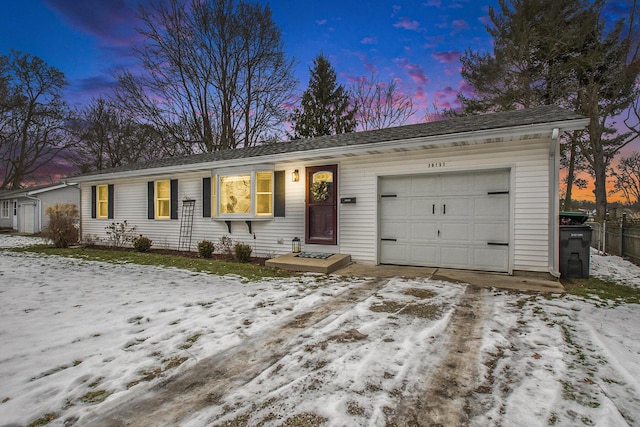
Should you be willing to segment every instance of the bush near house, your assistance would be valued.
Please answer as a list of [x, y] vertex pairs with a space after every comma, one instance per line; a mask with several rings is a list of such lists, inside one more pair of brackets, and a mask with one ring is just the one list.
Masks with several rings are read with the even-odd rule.
[[204, 240], [198, 243], [198, 253], [200, 257], [205, 258], [211, 258], [214, 252], [215, 246], [213, 242], [206, 240]]
[[251, 246], [247, 244], [239, 242], [235, 244], [234, 249], [236, 261], [240, 262], [245, 263], [250, 261], [252, 250]]
[[50, 239], [57, 248], [67, 248], [68, 246], [77, 242], [79, 237], [79, 231], [77, 225], [79, 218], [79, 212], [76, 204], [64, 203], [66, 204], [57, 203], [47, 207], [45, 212], [49, 217], [49, 224], [44, 228], [43, 233], [44, 237]]
[[133, 242], [133, 247], [139, 252], [148, 252], [151, 247], [153, 243], [152, 240], [142, 235], [140, 235], [140, 236], [134, 239]]

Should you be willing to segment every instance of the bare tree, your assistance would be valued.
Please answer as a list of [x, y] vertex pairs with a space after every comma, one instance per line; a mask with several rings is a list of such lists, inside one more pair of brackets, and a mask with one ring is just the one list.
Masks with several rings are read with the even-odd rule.
[[136, 76], [129, 72], [120, 76], [121, 87], [117, 93], [119, 99], [130, 111], [152, 124], [173, 140], [176, 153], [208, 152], [258, 144], [278, 133], [287, 115], [283, 106], [290, 98], [296, 82], [293, 76], [293, 61], [286, 59], [279, 29], [273, 22], [270, 7], [238, 0], [195, 0], [190, 3], [179, 0], [167, 0], [139, 8], [143, 26], [140, 30], [148, 42], [134, 51], [146, 73]]
[[[78, 142], [73, 152], [73, 162], [84, 172], [104, 169], [149, 160], [163, 154], [162, 135], [149, 125], [140, 123], [127, 115], [112, 101], [99, 98], [91, 101], [89, 105], [84, 108], [74, 122], [73, 130]], [[174, 153], [163, 153], [170, 155]]]
[[356, 106], [356, 117], [360, 130], [379, 129], [402, 125], [408, 121], [416, 111], [413, 106], [411, 97], [400, 92], [398, 88], [397, 81], [392, 79], [388, 82], [381, 82], [379, 76], [373, 73], [369, 78], [361, 77], [351, 90], [352, 96]]
[[631, 204], [640, 202], [640, 152], [634, 152], [628, 157], [622, 157], [614, 174], [616, 181], [614, 188], [615, 191], [621, 193], [625, 198], [628, 204]]
[[68, 107], [62, 96], [62, 90], [67, 84], [64, 74], [54, 67], [48, 65], [39, 57], [13, 50], [9, 56], [0, 56], [0, 172], [1, 176], [0, 189], [20, 188], [25, 180], [31, 178], [44, 166], [49, 164], [64, 150], [70, 147], [65, 128], [69, 113]]

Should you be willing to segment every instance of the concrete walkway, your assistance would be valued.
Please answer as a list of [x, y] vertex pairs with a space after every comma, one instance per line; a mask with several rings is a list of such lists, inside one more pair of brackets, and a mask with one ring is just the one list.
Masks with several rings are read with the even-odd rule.
[[421, 277], [458, 283], [466, 283], [480, 287], [492, 287], [517, 291], [522, 291], [552, 293], [564, 293], [565, 289], [559, 281], [548, 279], [535, 278], [522, 276], [511, 276], [506, 274], [461, 270], [434, 268], [387, 265], [366, 265], [353, 263], [343, 268], [337, 270], [333, 274], [348, 276], [371, 277], [401, 277], [412, 278]]

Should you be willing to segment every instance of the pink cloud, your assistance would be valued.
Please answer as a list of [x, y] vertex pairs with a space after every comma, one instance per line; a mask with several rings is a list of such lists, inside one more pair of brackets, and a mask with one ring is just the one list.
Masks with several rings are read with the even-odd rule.
[[483, 23], [481, 24], [487, 25], [491, 23], [491, 18], [487, 15], [485, 15], [478, 18], [478, 22]]
[[326, 19], [320, 19], [322, 20], [317, 20], [315, 21], [317, 25], [324, 25], [328, 22], [327, 21]]
[[401, 58], [396, 60], [399, 67], [412, 79], [414, 83], [420, 85], [424, 85], [428, 84], [429, 80], [421, 66], [416, 64], [409, 63], [407, 58]]
[[366, 37], [362, 39], [360, 43], [369, 45], [370, 44], [377, 44], [378, 41], [377, 38], [372, 36], [373, 37]]
[[470, 97], [474, 95], [474, 91], [472, 86], [468, 84], [465, 80], [461, 80], [461, 81], [458, 87], [459, 91], [466, 96]]
[[425, 6], [430, 6], [438, 8], [442, 7], [441, 6], [441, 0], [430, 0], [425, 3], [427, 5]]
[[392, 26], [396, 28], [402, 28], [406, 30], [418, 30], [420, 26], [419, 22], [414, 20], [410, 20], [409, 18], [403, 18]]
[[460, 20], [456, 20], [452, 21], [452, 24], [454, 31], [461, 31], [469, 29], [469, 24], [464, 20], [458, 19]]
[[451, 50], [449, 51], [437, 52], [432, 55], [433, 58], [437, 60], [441, 63], [450, 63], [458, 61], [461, 55], [459, 51], [455, 50]]

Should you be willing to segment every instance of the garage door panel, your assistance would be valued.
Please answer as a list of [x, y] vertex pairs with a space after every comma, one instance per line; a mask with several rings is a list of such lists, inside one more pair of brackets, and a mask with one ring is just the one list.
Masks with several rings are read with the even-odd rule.
[[410, 201], [407, 199], [400, 199], [393, 197], [395, 198], [382, 198], [381, 205], [380, 204], [381, 217], [386, 219], [401, 218], [406, 218], [406, 212], [408, 212], [409, 205]]
[[407, 233], [410, 238], [411, 242], [416, 242], [433, 241], [437, 236], [437, 224], [430, 222], [414, 221], [410, 223], [410, 231]]
[[500, 243], [505, 243], [509, 241], [509, 228], [507, 224], [503, 223], [487, 223], [475, 222], [474, 224], [473, 241], [481, 243], [483, 242]]
[[442, 195], [451, 195], [456, 194], [460, 195], [465, 194], [469, 194], [473, 187], [473, 177], [469, 175], [465, 174], [458, 174], [454, 175], [447, 176], [442, 179]]
[[503, 195], [500, 197], [493, 197], [489, 196], [483, 197], [477, 197], [473, 199], [474, 207], [473, 209], [475, 217], [485, 217], [503, 220], [508, 220], [509, 214], [509, 202], [508, 195]]
[[473, 252], [474, 260], [474, 269], [494, 271], [508, 271], [508, 248], [503, 246], [488, 246], [483, 248], [475, 248]]
[[431, 215], [435, 215], [435, 199], [417, 198], [415, 199], [411, 199], [409, 203], [411, 209], [404, 211], [406, 219], [406, 213], [408, 212], [411, 218], [420, 217], [420, 218]]
[[479, 173], [475, 174], [474, 187], [475, 193], [478, 194], [492, 192], [508, 191], [510, 186], [509, 179], [509, 172], [505, 170], [506, 171], [495, 171]]
[[431, 266], [438, 265], [439, 261], [438, 256], [439, 252], [438, 248], [432, 245], [411, 245], [409, 255], [409, 265], [416, 265]]
[[442, 199], [437, 205], [436, 213], [437, 213], [448, 219], [456, 219], [467, 220], [472, 214], [471, 210], [472, 206], [469, 199], [465, 198], [452, 198], [448, 197]]
[[399, 244], [395, 242], [383, 241], [381, 245], [381, 256], [385, 263], [406, 264], [406, 260], [408, 259], [408, 246], [404, 244]]
[[471, 224], [464, 222], [442, 222], [440, 227], [441, 231], [441, 241], [445, 243], [451, 242], [462, 243], [471, 243]]
[[471, 248], [467, 247], [455, 246], [441, 246], [440, 264], [442, 267], [457, 268], [468, 268], [471, 264]]
[[441, 194], [440, 183], [440, 176], [415, 176], [408, 179], [410, 183], [408, 190], [412, 196], [418, 196], [422, 195], [431, 196], [436, 196]]
[[380, 230], [380, 234], [381, 238], [386, 239], [399, 239], [406, 240], [407, 236], [407, 230], [409, 226], [406, 222], [402, 221], [386, 221], [381, 224]]
[[381, 178], [380, 188], [393, 193], [394, 197], [382, 198], [380, 206], [380, 238], [396, 240], [380, 242], [380, 263], [498, 271], [508, 271], [510, 252], [510, 171], [498, 171], [461, 173]]

